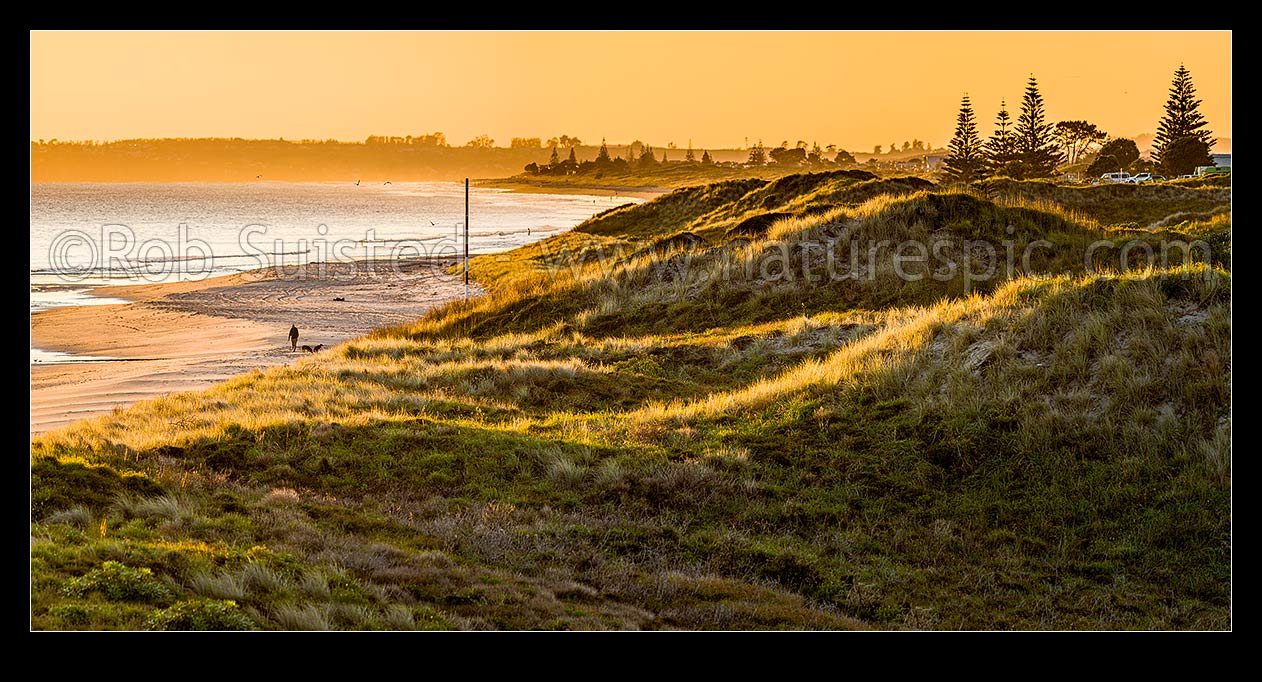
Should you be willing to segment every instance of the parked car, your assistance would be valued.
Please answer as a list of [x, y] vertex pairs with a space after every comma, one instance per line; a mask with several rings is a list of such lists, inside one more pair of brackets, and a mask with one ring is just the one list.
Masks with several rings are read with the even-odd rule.
[[1131, 175], [1126, 172], [1115, 172], [1113, 173], [1105, 173], [1100, 176], [1100, 182], [1105, 183], [1122, 183], [1129, 182]]
[[1151, 173], [1145, 172], [1130, 177], [1125, 181], [1134, 184], [1140, 184], [1153, 181], [1154, 179]]

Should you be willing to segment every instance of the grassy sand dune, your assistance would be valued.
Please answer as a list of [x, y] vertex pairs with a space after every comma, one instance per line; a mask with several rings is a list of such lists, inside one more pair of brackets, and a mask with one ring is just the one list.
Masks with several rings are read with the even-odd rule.
[[[381, 329], [289, 366], [242, 376], [202, 392], [168, 396], [46, 434], [32, 441], [32, 617], [34, 628], [401, 629], [450, 628], [929, 629], [1230, 628], [1230, 214], [1203, 211], [1148, 232], [1112, 225], [1082, 209], [1102, 199], [1044, 200], [822, 173], [823, 177], [745, 180], [677, 191], [645, 204], [603, 213], [569, 233], [471, 263], [486, 296], [447, 304], [412, 323]], [[1125, 256], [1174, 238], [1204, 240], [1204, 251], [1175, 251], [1165, 263], [1133, 264]], [[895, 272], [899, 244], [917, 241], [945, 257]], [[1219, 203], [1218, 188], [1191, 188], [1154, 212]], [[779, 212], [756, 232], [724, 239], [733, 225]], [[1007, 269], [1005, 240], [1018, 255], [1037, 243], [1031, 257]]]
[[981, 183], [981, 190], [989, 196], [1003, 198], [1008, 201], [1051, 202], [1081, 213], [1102, 224], [1123, 227], [1148, 228], [1168, 217], [1180, 213], [1210, 212], [1220, 208], [1229, 209], [1232, 196], [1228, 179], [1194, 179], [1167, 183], [1136, 185], [1130, 184], [1110, 184], [1086, 187], [1061, 187], [1047, 182], [1029, 181], [1020, 182], [1007, 179], [993, 179]]

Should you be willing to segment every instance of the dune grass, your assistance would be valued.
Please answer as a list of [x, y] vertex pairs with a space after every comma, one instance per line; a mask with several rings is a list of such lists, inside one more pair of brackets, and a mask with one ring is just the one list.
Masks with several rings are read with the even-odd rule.
[[1123, 183], [1083, 187], [1065, 187], [1042, 181], [1015, 181], [1007, 179], [992, 179], [979, 184], [980, 189], [989, 196], [1011, 200], [1034, 200], [1054, 203], [1083, 213], [1102, 225], [1118, 227], [1147, 228], [1177, 213], [1209, 212], [1223, 207], [1230, 208], [1231, 194], [1229, 181], [1195, 179], [1166, 183], [1136, 185]]
[[[967, 192], [834, 175], [687, 190], [594, 218], [580, 230], [471, 263], [487, 296], [451, 303], [411, 324], [382, 329], [286, 367], [240, 377], [203, 392], [171, 395], [43, 435], [32, 440], [32, 625], [39, 629], [1218, 629], [1230, 628], [1230, 213], [1169, 219], [1156, 232], [1102, 224], [1074, 202]], [[1160, 264], [1122, 259], [1125, 246], [1178, 238], [1207, 244]], [[916, 282], [894, 271], [898, 245], [913, 240], [936, 248], [951, 261], [909, 265]], [[742, 239], [679, 240], [680, 231], [723, 236], [732, 224], [766, 212], [785, 213]], [[1008, 270], [1004, 241], [1018, 254], [1038, 241], [1037, 254]], [[785, 276], [826, 268], [831, 253], [845, 277]]]

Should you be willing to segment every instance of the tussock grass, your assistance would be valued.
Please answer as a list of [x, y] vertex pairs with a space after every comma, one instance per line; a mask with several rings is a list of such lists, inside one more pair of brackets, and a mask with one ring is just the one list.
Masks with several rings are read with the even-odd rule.
[[407, 608], [401, 605], [393, 604], [388, 606], [382, 616], [382, 623], [385, 629], [396, 631], [408, 631], [417, 629], [417, 626], [414, 614]]
[[562, 456], [550, 462], [546, 468], [546, 473], [549, 479], [562, 486], [570, 487], [579, 484], [588, 476], [588, 469], [583, 465]]
[[310, 604], [300, 606], [285, 604], [281, 604], [272, 615], [273, 619], [285, 630], [300, 631], [316, 631], [332, 629], [331, 623], [324, 611]]
[[[1218, 189], [1085, 190], [992, 182], [962, 193], [907, 180], [818, 174], [691, 189], [596, 217], [582, 230], [473, 262], [485, 296], [451, 303], [410, 324], [383, 329], [295, 365], [240, 377], [203, 392], [167, 396], [32, 439], [32, 621], [35, 628], [506, 629], [850, 629], [1218, 629], [1230, 627], [1231, 345], [1230, 214]], [[1047, 243], [1028, 264], [975, 281], [959, 270], [911, 283], [892, 269], [893, 250], [909, 239], [962, 255], [971, 241]], [[1122, 246], [1177, 238], [1209, 243], [1210, 262], [1127, 263]], [[823, 260], [815, 245], [831, 242], [847, 267], [854, 252], [860, 277], [819, 280], [779, 275]], [[732, 225], [778, 212], [741, 239], [720, 239]], [[1159, 214], [1152, 230], [1118, 224], [1114, 216]], [[1082, 256], [1097, 239], [1115, 241], [1088, 270]]]
[[324, 576], [315, 572], [308, 572], [303, 575], [301, 580], [297, 586], [298, 591], [303, 595], [320, 599], [327, 599], [331, 594], [328, 579]]
[[76, 506], [48, 515], [45, 519], [45, 523], [52, 524], [69, 524], [84, 529], [89, 529], [99, 525], [91, 512], [88, 508], [81, 505]]
[[237, 600], [245, 599], [247, 595], [247, 589], [237, 577], [226, 573], [214, 574], [199, 572], [189, 578], [188, 587], [197, 594], [214, 599]]
[[125, 494], [118, 497], [113, 507], [125, 518], [136, 518], [151, 519], [178, 525], [190, 523], [196, 517], [196, 511], [189, 502], [174, 495], [167, 495], [151, 498], [136, 498]]

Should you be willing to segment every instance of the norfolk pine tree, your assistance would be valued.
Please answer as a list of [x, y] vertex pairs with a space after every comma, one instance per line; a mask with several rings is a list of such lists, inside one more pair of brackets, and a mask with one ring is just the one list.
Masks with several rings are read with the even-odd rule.
[[1023, 167], [1025, 178], [1044, 178], [1052, 176], [1061, 160], [1058, 144], [1053, 132], [1053, 126], [1046, 122], [1043, 100], [1038, 90], [1036, 78], [1031, 74], [1022, 102], [1022, 111], [1015, 130], [1015, 143], [1017, 156]]
[[1016, 160], [1015, 142], [1010, 115], [1006, 109], [1006, 102], [1001, 100], [1001, 107], [996, 118], [994, 132], [985, 145], [984, 150], [990, 172], [994, 174], [999, 174], [1004, 171], [1006, 165]]
[[983, 177], [986, 166], [986, 160], [983, 154], [982, 143], [979, 137], [974, 113], [968, 95], [964, 94], [957, 120], [957, 125], [954, 136], [948, 145], [949, 155], [944, 161], [947, 177], [958, 182], [968, 183]]
[[649, 167], [657, 165], [657, 161], [654, 155], [652, 148], [645, 144], [642, 148], [638, 162], [641, 167]]
[[1179, 171], [1190, 172], [1185, 170], [1188, 158], [1202, 161], [1191, 165], [1210, 165], [1209, 149], [1215, 141], [1210, 131], [1204, 128], [1207, 123], [1198, 109], [1201, 101], [1195, 98], [1195, 88], [1192, 83], [1189, 71], [1181, 64], [1176, 71], [1163, 117], [1159, 122], [1157, 132], [1153, 142], [1152, 160], [1171, 174], [1180, 174], [1166, 162], [1167, 152], [1177, 142], [1183, 138], [1191, 137], [1204, 147], [1204, 159], [1190, 142], [1180, 145]]
[[1215, 165], [1207, 150], [1207, 145], [1200, 139], [1194, 136], [1187, 136], [1177, 139], [1168, 145], [1163, 154], [1161, 168], [1174, 177], [1193, 173], [1198, 166], [1210, 166]]
[[747, 164], [760, 166], [766, 164], [767, 154], [760, 138], [756, 146], [750, 148]]

